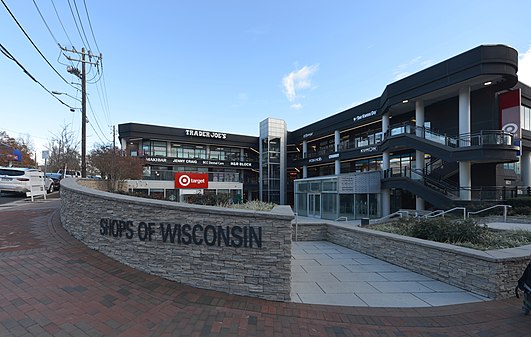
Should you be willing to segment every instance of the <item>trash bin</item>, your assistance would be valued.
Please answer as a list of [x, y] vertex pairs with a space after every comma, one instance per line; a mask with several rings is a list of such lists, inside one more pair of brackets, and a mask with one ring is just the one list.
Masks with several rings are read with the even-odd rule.
[[371, 219], [367, 218], [361, 218], [361, 226], [368, 226], [369, 224], [369, 220]]

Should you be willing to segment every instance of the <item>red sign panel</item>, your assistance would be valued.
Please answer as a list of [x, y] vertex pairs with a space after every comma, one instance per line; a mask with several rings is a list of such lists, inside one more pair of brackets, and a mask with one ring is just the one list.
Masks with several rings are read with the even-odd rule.
[[208, 188], [208, 173], [184, 173], [180, 172], [175, 174], [175, 188], [186, 189], [197, 189]]
[[500, 116], [500, 124], [502, 130], [513, 134], [517, 142], [520, 138], [521, 133], [520, 129], [521, 125], [520, 116], [521, 94], [520, 89], [517, 89], [500, 94], [499, 98]]

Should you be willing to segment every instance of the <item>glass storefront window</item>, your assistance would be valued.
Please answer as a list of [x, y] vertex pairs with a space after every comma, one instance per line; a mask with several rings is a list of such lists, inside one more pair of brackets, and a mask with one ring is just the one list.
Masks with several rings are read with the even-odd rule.
[[166, 142], [154, 141], [152, 142], [153, 148], [153, 155], [156, 156], [166, 157], [167, 155], [167, 151]]

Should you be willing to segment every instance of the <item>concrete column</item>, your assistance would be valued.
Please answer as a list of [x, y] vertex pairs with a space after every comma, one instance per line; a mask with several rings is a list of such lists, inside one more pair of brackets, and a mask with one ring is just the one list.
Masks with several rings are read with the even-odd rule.
[[471, 166], [470, 162], [459, 162], [459, 184], [460, 188], [468, 188], [466, 189], [461, 189], [460, 192], [460, 199], [465, 200], [471, 200], [471, 189], [470, 191], [471, 183]]
[[[334, 135], [334, 146], [335, 152], [339, 152], [340, 150], [340, 132], [339, 130], [335, 130]], [[335, 160], [335, 175], [339, 175], [341, 172], [340, 160], [338, 159], [339, 160]]]
[[471, 129], [470, 103], [470, 87], [464, 87], [459, 90], [459, 133], [461, 134], [470, 133]]
[[521, 179], [524, 187], [525, 186], [531, 186], [531, 152], [527, 151], [524, 151], [521, 156], [520, 161], [521, 159]]
[[[459, 133], [461, 135], [471, 133], [470, 99], [470, 87], [464, 87], [459, 90]], [[470, 162], [459, 162], [459, 184], [460, 188], [469, 188], [466, 190], [460, 189], [460, 198], [463, 200], [471, 200], [471, 166]], [[460, 146], [469, 146], [468, 139], [462, 139], [459, 143]]]
[[335, 130], [334, 135], [334, 142], [335, 146], [334, 147], [336, 152], [340, 151], [339, 150], [340, 144], [340, 132], [339, 130]]
[[[382, 189], [382, 217], [390, 214], [390, 189]], [[390, 160], [389, 151], [384, 151], [382, 154], [382, 170], [385, 171], [389, 169], [390, 165]], [[383, 139], [385, 139], [385, 135], [389, 128], [389, 113], [387, 113], [382, 116], [382, 127]]]
[[[303, 147], [302, 151], [303, 155], [303, 158], [306, 158], [307, 156], [308, 146], [308, 142], [305, 140], [304, 140], [302, 145]], [[308, 176], [307, 167], [305, 164], [303, 167], [303, 178], [307, 178]]]
[[[424, 102], [419, 100], [415, 102], [415, 115], [416, 135], [419, 137], [424, 137], [424, 123], [425, 119], [424, 106]], [[425, 153], [416, 149], [416, 169], [423, 170], [425, 166]], [[416, 195], [416, 210], [421, 211], [425, 209], [424, 199]], [[424, 176], [418, 175], [414, 175], [414, 178], [422, 181]]]
[[389, 118], [389, 114], [387, 113], [382, 116], [382, 130], [383, 136], [385, 139], [385, 134], [389, 128], [389, 123], [390, 119]]

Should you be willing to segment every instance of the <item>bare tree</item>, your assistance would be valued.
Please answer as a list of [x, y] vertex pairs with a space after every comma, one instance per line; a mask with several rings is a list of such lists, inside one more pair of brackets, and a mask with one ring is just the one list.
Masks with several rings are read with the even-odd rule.
[[49, 141], [48, 150], [50, 151], [48, 161], [48, 167], [51, 172], [63, 169], [80, 170], [80, 155], [78, 151], [79, 143], [75, 138], [73, 132], [69, 130], [69, 126], [64, 124], [59, 134], [53, 135], [53, 138]]
[[127, 156], [121, 151], [116, 148], [113, 149], [112, 146], [106, 146], [104, 145], [91, 151], [89, 155], [89, 163], [100, 172], [102, 178], [108, 180], [108, 189], [111, 191], [117, 191], [119, 184], [127, 179], [142, 179], [144, 160], [137, 157], [133, 157]]
[[[27, 167], [35, 167], [36, 163], [34, 159], [34, 150], [30, 140], [29, 135], [25, 139], [21, 137], [17, 139], [11, 137], [4, 131], [0, 131], [0, 166], [7, 166], [11, 164], [16, 166]], [[18, 150], [22, 157], [20, 161], [17, 161], [17, 157], [14, 153], [14, 150]]]

